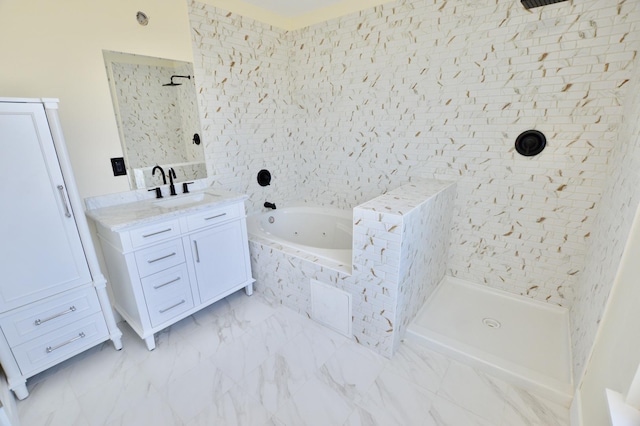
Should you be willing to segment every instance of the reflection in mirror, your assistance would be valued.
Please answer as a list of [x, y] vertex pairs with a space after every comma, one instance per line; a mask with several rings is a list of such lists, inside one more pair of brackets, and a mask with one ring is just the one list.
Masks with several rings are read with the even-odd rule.
[[132, 189], [158, 186], [163, 184], [161, 173], [152, 175], [153, 166], [159, 165], [166, 171], [172, 167], [176, 173], [176, 182], [206, 178], [206, 170], [194, 81], [192, 64], [185, 62], [110, 51], [103, 51], [111, 93], [130, 184]]

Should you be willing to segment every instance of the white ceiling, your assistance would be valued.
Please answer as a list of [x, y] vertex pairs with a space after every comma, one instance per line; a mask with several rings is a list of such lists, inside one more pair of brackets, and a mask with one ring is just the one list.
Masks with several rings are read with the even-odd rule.
[[340, 3], [346, 3], [345, 0], [245, 0], [246, 2], [258, 7], [268, 10], [278, 15], [286, 17], [293, 17], [310, 13], [328, 7], [337, 5]]
[[301, 28], [359, 11], [371, 8], [395, 0], [199, 0], [219, 8], [263, 22], [287, 30], [291, 30]]

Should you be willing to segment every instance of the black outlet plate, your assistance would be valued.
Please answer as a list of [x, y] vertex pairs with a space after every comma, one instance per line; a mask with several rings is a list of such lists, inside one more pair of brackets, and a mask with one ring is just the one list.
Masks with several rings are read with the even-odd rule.
[[124, 159], [123, 157], [117, 157], [115, 158], [111, 158], [111, 163], [114, 176], [118, 176], [125, 175], [127, 174]]

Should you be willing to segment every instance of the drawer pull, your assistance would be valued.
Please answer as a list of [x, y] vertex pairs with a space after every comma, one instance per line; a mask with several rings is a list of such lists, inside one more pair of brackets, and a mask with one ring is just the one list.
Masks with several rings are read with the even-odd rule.
[[213, 216], [205, 218], [204, 220], [209, 220], [221, 217], [226, 215], [226, 211], [225, 213], [223, 213]]
[[80, 332], [77, 336], [65, 342], [55, 346], [48, 346], [46, 349], [46, 353], [50, 353], [60, 348], [85, 337], [85, 333], [84, 332]]
[[156, 290], [173, 283], [180, 280], [181, 278], [182, 277], [178, 277], [174, 279], [165, 283], [155, 286], [153, 286], [154, 290], [155, 288]]
[[181, 301], [171, 306], [161, 310], [158, 312], [162, 314], [176, 307], [180, 306], [180, 305], [185, 303], [187, 301], [183, 299]]
[[199, 252], [197, 242], [195, 239], [193, 242], [194, 243], [194, 247], [196, 256], [196, 262], [199, 263], [200, 263]]
[[153, 236], [163, 233], [168, 232], [172, 230], [172, 228], [167, 228], [169, 229], [166, 229], [159, 231], [148, 234], [143, 235], [143, 238], [147, 238]]
[[168, 258], [176, 255], [176, 252], [173, 252], [169, 254], [155, 259], [149, 260], [147, 261], [149, 264], [154, 263], [161, 260], [166, 259]]
[[70, 219], [71, 215], [66, 199], [63, 185], [57, 185], [57, 188], [60, 194], [61, 201], [64, 207], [66, 217]]
[[76, 307], [72, 305], [68, 310], [55, 314], [47, 318], [43, 319], [36, 319], [34, 322], [35, 326], [38, 326], [44, 323], [59, 317], [76, 311]]

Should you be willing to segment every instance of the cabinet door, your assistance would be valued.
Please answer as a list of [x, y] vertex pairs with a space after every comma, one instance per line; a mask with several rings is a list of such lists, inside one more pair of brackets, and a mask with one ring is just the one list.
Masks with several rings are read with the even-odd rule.
[[0, 182], [0, 194], [2, 201], [0, 212], [0, 233], [2, 240], [0, 247], [0, 268], [3, 272], [0, 287], [0, 311], [4, 311], [38, 300], [91, 281], [91, 276], [86, 261], [74, 216], [84, 212], [73, 212], [66, 193], [66, 185], [61, 172], [44, 109], [40, 103], [0, 103], [0, 168], [2, 175]]
[[243, 239], [242, 227], [240, 221], [233, 222], [202, 231], [190, 236], [191, 249], [192, 249], [197, 281], [201, 302], [201, 304], [219, 295], [232, 288], [240, 285], [248, 279], [247, 267], [248, 257], [247, 241]]

